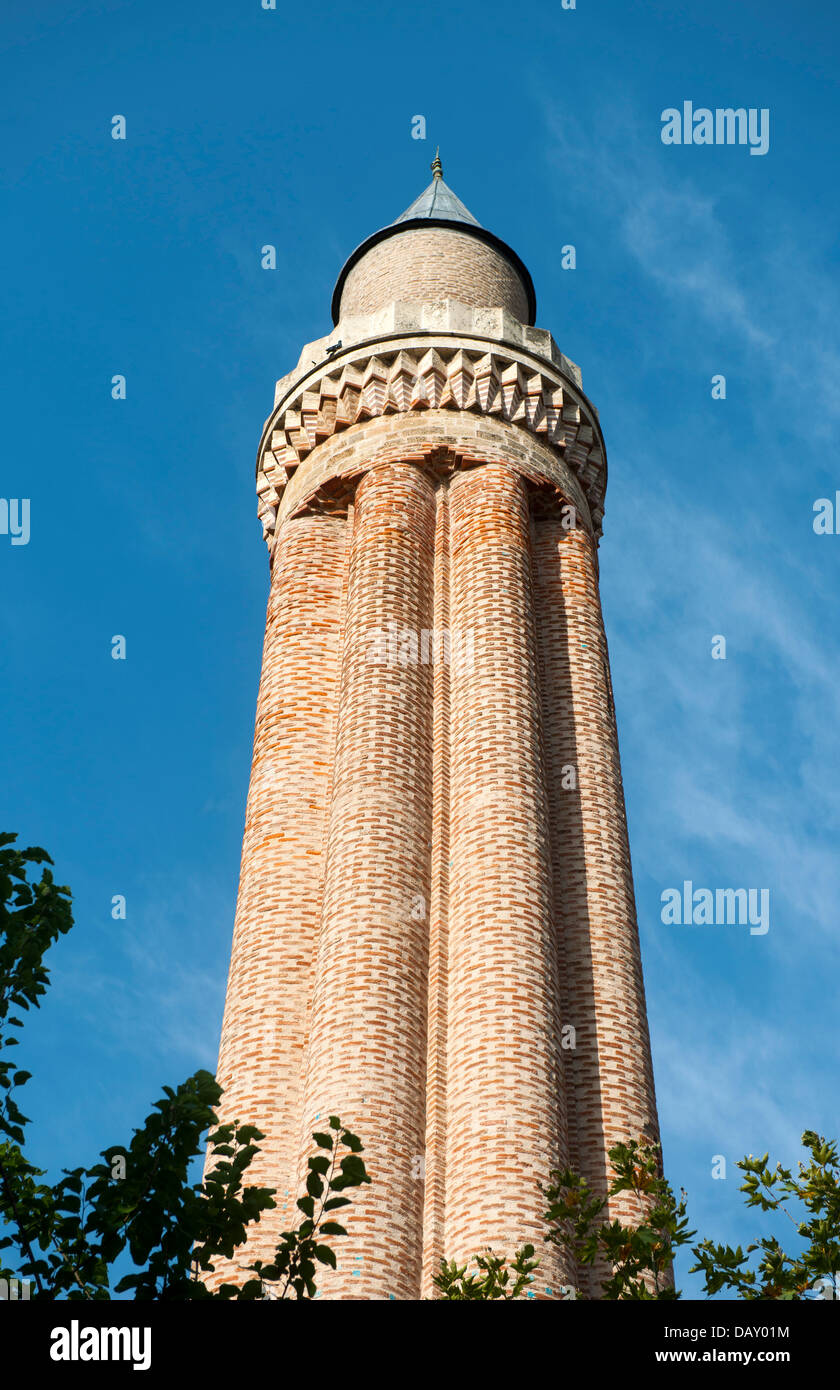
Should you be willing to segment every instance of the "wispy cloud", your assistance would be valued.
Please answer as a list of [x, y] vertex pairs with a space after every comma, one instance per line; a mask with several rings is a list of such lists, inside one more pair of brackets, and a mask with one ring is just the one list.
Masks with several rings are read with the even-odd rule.
[[689, 188], [653, 187], [643, 186], [624, 210], [621, 224], [625, 245], [637, 262], [665, 292], [691, 301], [699, 312], [717, 326], [735, 330], [756, 346], [771, 350], [777, 341], [773, 333], [759, 324], [743, 290], [739, 287], [727, 236], [712, 199], [698, 194]]
[[[633, 745], [651, 750], [654, 766], [641, 765], [633, 802], [640, 810], [641, 855], [661, 872], [668, 861], [714, 858], [723, 874], [749, 863], [751, 873], [774, 887], [776, 900], [796, 923], [801, 946], [816, 931], [824, 949], [838, 951], [836, 904], [840, 899], [840, 824], [836, 772], [840, 762], [840, 642], [830, 619], [831, 605], [815, 591], [797, 556], [788, 561], [757, 535], [745, 542], [744, 531], [708, 508], [686, 529], [672, 503], [653, 492], [640, 494], [625, 510], [621, 585], [609, 614], [614, 618], [612, 645], [619, 701]], [[661, 573], [672, 576], [680, 598], [642, 582], [636, 591], [635, 574], [650, 578], [652, 554]], [[713, 662], [710, 653], [711, 636], [719, 631], [729, 639], [727, 662]], [[766, 711], [766, 700], [776, 699], [786, 738], [780, 747], [776, 717]], [[667, 844], [655, 837], [654, 827], [669, 826]], [[655, 609], [656, 621], [643, 621]]]
[[127, 921], [112, 923], [106, 942], [91, 942], [65, 971], [64, 983], [71, 988], [79, 1018], [108, 1051], [159, 1058], [171, 1070], [170, 1083], [182, 1078], [174, 1074], [178, 1066], [215, 1068], [225, 982], [224, 960], [218, 942], [228, 946], [233, 920], [229, 885], [213, 885], [205, 881], [171, 881], [158, 877], [131, 896]]
[[545, 97], [541, 105], [549, 136], [549, 160], [563, 175], [564, 196], [577, 185], [590, 196], [594, 188], [636, 270], [655, 283], [664, 295], [709, 326], [733, 335], [759, 354], [770, 385], [789, 398], [791, 387], [807, 393], [807, 428], [820, 438], [840, 420], [840, 293], [834, 268], [820, 263], [821, 249], [808, 214], [799, 215], [765, 186], [761, 189], [762, 216], [755, 217], [755, 195], [730, 175], [711, 193], [681, 158], [686, 151], [669, 148], [667, 174], [663, 165], [659, 113], [629, 103], [603, 110], [599, 120], [585, 126], [560, 108], [553, 98]]

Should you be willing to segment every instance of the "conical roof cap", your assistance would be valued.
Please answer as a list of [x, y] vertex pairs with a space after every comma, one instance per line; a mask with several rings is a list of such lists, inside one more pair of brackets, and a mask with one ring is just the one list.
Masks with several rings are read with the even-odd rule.
[[386, 238], [413, 227], [434, 226], [455, 226], [495, 248], [508, 260], [522, 280], [528, 303], [528, 321], [532, 326], [535, 322], [536, 302], [533, 284], [530, 274], [518, 255], [503, 241], [483, 227], [443, 180], [442, 167], [438, 151], [432, 164], [433, 178], [431, 183], [395, 221], [376, 232], [359, 245], [344, 264], [337, 280], [332, 299], [332, 315], [334, 324], [339, 322], [342, 291], [349, 272], [370, 249]]
[[466, 223], [476, 227], [481, 225], [444, 181], [442, 177], [436, 175], [432, 182], [419, 196], [391, 225], [395, 226], [403, 222], [424, 218]]

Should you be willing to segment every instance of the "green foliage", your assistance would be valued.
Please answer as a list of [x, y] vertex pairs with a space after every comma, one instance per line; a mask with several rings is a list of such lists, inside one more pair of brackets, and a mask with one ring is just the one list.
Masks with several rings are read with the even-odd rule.
[[477, 1255], [475, 1261], [476, 1271], [468, 1273], [468, 1265], [459, 1266], [453, 1261], [448, 1264], [442, 1259], [440, 1272], [432, 1279], [443, 1300], [475, 1300], [516, 1299], [522, 1297], [533, 1280], [533, 1275], [540, 1262], [534, 1258], [534, 1247], [529, 1244], [522, 1247], [511, 1261], [488, 1250], [487, 1255]]
[[[0, 1230], [0, 1277], [32, 1281], [34, 1299], [103, 1300], [124, 1292], [139, 1300], [179, 1300], [314, 1296], [316, 1262], [335, 1266], [335, 1254], [323, 1238], [346, 1234], [329, 1214], [351, 1201], [338, 1193], [370, 1181], [361, 1158], [362, 1144], [335, 1116], [330, 1118], [331, 1133], [314, 1135], [317, 1147], [330, 1152], [309, 1158], [308, 1196], [298, 1203], [306, 1218], [297, 1230], [283, 1233], [271, 1268], [254, 1263], [243, 1287], [228, 1284], [212, 1293], [200, 1276], [214, 1272], [215, 1260], [231, 1258], [245, 1240], [248, 1227], [275, 1204], [273, 1190], [243, 1183], [263, 1135], [251, 1125], [218, 1124], [216, 1111], [222, 1091], [210, 1073], [200, 1070], [174, 1090], [168, 1087], [128, 1146], [110, 1146], [94, 1167], [65, 1170], [61, 1180], [51, 1185], [24, 1155], [26, 1118], [13, 1095], [30, 1077], [7, 1057], [22, 1023], [17, 1013], [38, 1006], [50, 980], [44, 954], [73, 924], [69, 889], [55, 885], [49, 868], [43, 868], [39, 882], [28, 882], [27, 868], [52, 863], [43, 849], [14, 850], [15, 835], [0, 835], [0, 1209], [5, 1225]], [[135, 1267], [111, 1288], [113, 1263], [126, 1251]], [[209, 1145], [210, 1159], [204, 1181], [189, 1181], [189, 1170]], [[268, 1281], [279, 1280], [279, 1291], [273, 1291]]]
[[350, 1204], [350, 1199], [342, 1194], [349, 1189], [371, 1183], [360, 1155], [362, 1148], [361, 1140], [342, 1126], [339, 1116], [329, 1116], [330, 1133], [314, 1133], [313, 1138], [319, 1149], [327, 1150], [329, 1154], [316, 1154], [308, 1159], [307, 1193], [296, 1202], [305, 1219], [297, 1229], [281, 1234], [272, 1264], [266, 1265], [259, 1261], [252, 1266], [257, 1277], [245, 1285], [239, 1297], [313, 1298], [317, 1290], [315, 1279], [318, 1263], [336, 1268], [336, 1258], [331, 1246], [323, 1242], [322, 1236], [342, 1237], [347, 1235], [345, 1227], [329, 1217], [330, 1213]]
[[17, 1144], [23, 1143], [26, 1118], [18, 1107], [12, 1092], [29, 1081], [29, 1072], [17, 1069], [7, 1050], [20, 1042], [15, 1032], [24, 1024], [16, 1012], [37, 1008], [49, 982], [49, 973], [43, 962], [44, 955], [51, 945], [73, 926], [69, 889], [55, 884], [50, 869], [44, 866], [39, 882], [30, 884], [27, 877], [27, 865], [48, 865], [53, 862], [44, 850], [36, 847], [19, 850], [11, 848], [17, 836], [4, 832], [0, 836], [0, 1091], [4, 1092], [0, 1106], [0, 1137]]
[[[30, 1280], [34, 1299], [110, 1299], [115, 1292], [153, 1300], [312, 1298], [319, 1266], [337, 1266], [332, 1241], [348, 1234], [333, 1214], [351, 1203], [345, 1193], [369, 1183], [359, 1139], [331, 1115], [326, 1130], [315, 1132], [298, 1226], [280, 1236], [272, 1263], [253, 1262], [242, 1285], [226, 1284], [213, 1293], [202, 1279], [244, 1245], [249, 1226], [275, 1205], [273, 1189], [244, 1185], [262, 1135], [254, 1126], [217, 1123], [220, 1088], [209, 1073], [201, 1070], [173, 1090], [168, 1087], [127, 1147], [111, 1146], [94, 1167], [68, 1170], [52, 1185], [24, 1154], [27, 1119], [17, 1099], [31, 1075], [10, 1057], [27, 1011], [38, 1007], [50, 981], [44, 955], [73, 925], [70, 891], [54, 883], [48, 854], [40, 848], [14, 849], [15, 835], [0, 834], [0, 1214], [0, 1278]], [[662, 1172], [660, 1148], [641, 1139], [609, 1150], [613, 1174], [607, 1197], [631, 1192], [642, 1219], [635, 1225], [604, 1219], [608, 1198], [594, 1195], [580, 1176], [569, 1169], [554, 1174], [546, 1191], [546, 1241], [562, 1248], [573, 1266], [606, 1269], [600, 1296], [609, 1300], [669, 1300], [681, 1297], [670, 1277], [674, 1252], [691, 1241], [684, 1193], [678, 1202]], [[783, 1212], [793, 1225], [802, 1251], [789, 1255], [774, 1236], [758, 1239], [744, 1250], [706, 1240], [692, 1248], [709, 1297], [725, 1290], [744, 1300], [793, 1300], [840, 1294], [840, 1162], [835, 1144], [808, 1130], [801, 1139], [811, 1158], [796, 1173], [752, 1156], [741, 1161], [747, 1205], [768, 1213]], [[443, 1261], [434, 1282], [439, 1297], [454, 1301], [527, 1297], [539, 1262], [528, 1244], [510, 1261], [488, 1249], [469, 1266]], [[211, 1156], [203, 1181], [190, 1181], [188, 1173], [208, 1145]], [[126, 1252], [135, 1267], [112, 1287], [113, 1263]]]
[[[223, 1093], [207, 1071], [200, 1071], [174, 1090], [168, 1087], [125, 1151], [113, 1146], [103, 1153], [105, 1161], [84, 1173], [86, 1203], [91, 1209], [85, 1232], [107, 1266], [126, 1248], [139, 1271], [123, 1276], [114, 1292], [131, 1292], [134, 1299], [159, 1300], [201, 1299], [212, 1296], [197, 1275], [214, 1270], [214, 1259], [231, 1256], [246, 1237], [247, 1226], [275, 1204], [272, 1189], [243, 1186], [243, 1177], [257, 1151], [261, 1134], [254, 1126], [216, 1125], [215, 1109]], [[194, 1160], [204, 1155], [207, 1130], [212, 1158], [205, 1181], [190, 1183], [188, 1174]], [[114, 1178], [111, 1171], [124, 1153], [125, 1177]]]
[[[737, 1165], [746, 1176], [740, 1190], [746, 1194], [746, 1204], [767, 1213], [783, 1212], [792, 1224], [802, 1250], [797, 1254], [787, 1253], [775, 1236], [762, 1237], [744, 1249], [705, 1240], [691, 1248], [696, 1260], [690, 1272], [703, 1272], [707, 1297], [725, 1290], [742, 1300], [800, 1300], [840, 1295], [840, 1161], [836, 1145], [811, 1130], [801, 1136], [810, 1161], [799, 1163], [796, 1175], [779, 1163], [771, 1170], [768, 1153], [758, 1160], [749, 1155]], [[610, 1271], [601, 1283], [601, 1297], [608, 1300], [667, 1300], [681, 1297], [670, 1280], [674, 1251], [691, 1243], [696, 1233], [688, 1228], [685, 1193], [678, 1202], [662, 1173], [660, 1148], [643, 1140], [614, 1146], [609, 1152], [613, 1175], [608, 1196], [632, 1192], [644, 1217], [637, 1225], [602, 1220], [607, 1199], [594, 1197], [580, 1176], [571, 1171], [553, 1174], [554, 1184], [545, 1191], [549, 1203], [547, 1240], [562, 1247], [579, 1266], [599, 1264]]]
[[662, 1172], [660, 1146], [641, 1140], [616, 1145], [608, 1151], [613, 1173], [608, 1191], [610, 1198], [625, 1192], [633, 1193], [645, 1218], [637, 1225], [625, 1225], [619, 1221], [601, 1221], [608, 1199], [593, 1196], [585, 1181], [570, 1169], [552, 1174], [553, 1184], [544, 1190], [549, 1205], [545, 1218], [550, 1228], [545, 1240], [565, 1250], [575, 1264], [590, 1267], [601, 1261], [612, 1271], [602, 1282], [601, 1297], [608, 1300], [665, 1301], [681, 1297], [672, 1284], [671, 1272], [674, 1250], [688, 1243], [695, 1233], [687, 1228], [685, 1193], [678, 1202]]
[[[747, 1176], [740, 1190], [747, 1194], [747, 1205], [765, 1212], [784, 1212], [804, 1247], [798, 1255], [787, 1254], [775, 1237], [762, 1237], [744, 1249], [705, 1240], [693, 1250], [698, 1262], [691, 1268], [704, 1274], [706, 1293], [710, 1296], [724, 1289], [734, 1292], [739, 1299], [797, 1301], [816, 1297], [839, 1296], [838, 1277], [840, 1270], [840, 1166], [836, 1144], [811, 1131], [802, 1134], [802, 1145], [810, 1155], [810, 1162], [799, 1161], [797, 1174], [777, 1163], [771, 1171], [768, 1153], [758, 1160], [749, 1155], [737, 1165]], [[798, 1204], [801, 1210], [791, 1211], [791, 1202]], [[749, 1258], [758, 1251], [755, 1262]]]
[[[45, 851], [36, 847], [18, 850], [13, 847], [16, 836], [5, 832], [0, 835], [0, 1210], [17, 1235], [0, 1240], [0, 1253], [14, 1243], [25, 1257], [19, 1273], [32, 1276], [40, 1293], [49, 1272], [47, 1263], [35, 1254], [43, 1218], [58, 1226], [62, 1211], [61, 1202], [76, 1195], [69, 1191], [55, 1193], [37, 1180], [44, 1175], [25, 1158], [21, 1150], [28, 1118], [20, 1109], [15, 1093], [30, 1079], [30, 1073], [17, 1067], [8, 1050], [19, 1045], [18, 1033], [24, 1024], [19, 1014], [39, 1005], [50, 979], [44, 963], [45, 952], [73, 926], [69, 889], [55, 884], [50, 868], [43, 867], [39, 881], [30, 883], [27, 877], [29, 866], [45, 866], [53, 863]], [[11, 1273], [0, 1267], [0, 1278]]]
[[[217, 1129], [209, 1136], [212, 1154], [225, 1156], [201, 1183], [188, 1181], [189, 1166], [204, 1153], [203, 1137], [216, 1121], [214, 1109], [222, 1093], [211, 1074], [201, 1070], [173, 1091], [169, 1087], [127, 1147], [114, 1146], [103, 1152], [104, 1163], [69, 1171], [54, 1185], [34, 1181], [43, 1174], [31, 1168], [19, 1147], [7, 1143], [0, 1150], [0, 1178], [5, 1193], [12, 1192], [14, 1201], [3, 1211], [14, 1232], [0, 1241], [0, 1249], [17, 1249], [24, 1255], [15, 1275], [35, 1282], [35, 1298], [104, 1299], [129, 1291], [135, 1299], [158, 1300], [206, 1298], [212, 1295], [196, 1277], [199, 1271], [213, 1271], [213, 1257], [229, 1256], [244, 1239], [246, 1226], [274, 1203], [270, 1189], [242, 1186], [242, 1176], [257, 1149], [254, 1141], [262, 1136], [254, 1128], [229, 1125]], [[111, 1266], [126, 1249], [139, 1270], [121, 1277], [111, 1292]], [[118, 1162], [126, 1176], [113, 1176]]]

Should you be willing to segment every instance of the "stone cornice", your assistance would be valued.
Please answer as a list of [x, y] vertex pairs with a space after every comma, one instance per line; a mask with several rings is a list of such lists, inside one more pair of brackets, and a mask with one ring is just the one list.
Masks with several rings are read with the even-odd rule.
[[523, 325], [505, 310], [471, 308], [450, 300], [431, 305], [393, 304], [374, 315], [343, 320], [330, 335], [306, 347], [296, 370], [278, 382], [274, 409], [263, 430], [257, 461], [258, 510], [267, 542], [271, 546], [281, 495], [300, 464], [315, 448], [336, 433], [379, 416], [435, 409], [472, 412], [493, 417], [537, 436], [558, 453], [579, 481], [590, 508], [595, 534], [600, 534], [606, 479], [606, 451], [596, 411], [581, 389], [579, 369], [559, 352], [549, 333]]
[[581, 484], [560, 455], [543, 438], [518, 432], [512, 435], [507, 421], [466, 411], [431, 408], [408, 413], [397, 435], [390, 416], [381, 415], [355, 425], [318, 445], [298, 467], [285, 489], [277, 510], [275, 529], [279, 532], [286, 520], [310, 511], [343, 513], [360, 477], [381, 465], [401, 461], [424, 467], [441, 477], [452, 470], [472, 469], [486, 463], [507, 464], [539, 489], [570, 503], [578, 513], [579, 523], [590, 533], [594, 532], [589, 506]]

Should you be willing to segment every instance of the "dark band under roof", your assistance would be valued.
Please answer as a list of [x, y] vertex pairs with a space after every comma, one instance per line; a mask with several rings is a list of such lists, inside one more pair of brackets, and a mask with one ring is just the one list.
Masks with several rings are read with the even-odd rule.
[[331, 308], [333, 323], [338, 324], [342, 292], [348, 275], [361, 258], [373, 247], [389, 237], [415, 228], [440, 227], [449, 228], [474, 237], [491, 246], [509, 262], [520, 278], [526, 293], [529, 325], [534, 326], [536, 319], [536, 296], [530, 273], [518, 255], [502, 240], [481, 226], [474, 217], [443, 180], [439, 157], [437, 154], [433, 164], [434, 180], [423, 192], [394, 222], [374, 233], [358, 246], [342, 267], [333, 294]]

